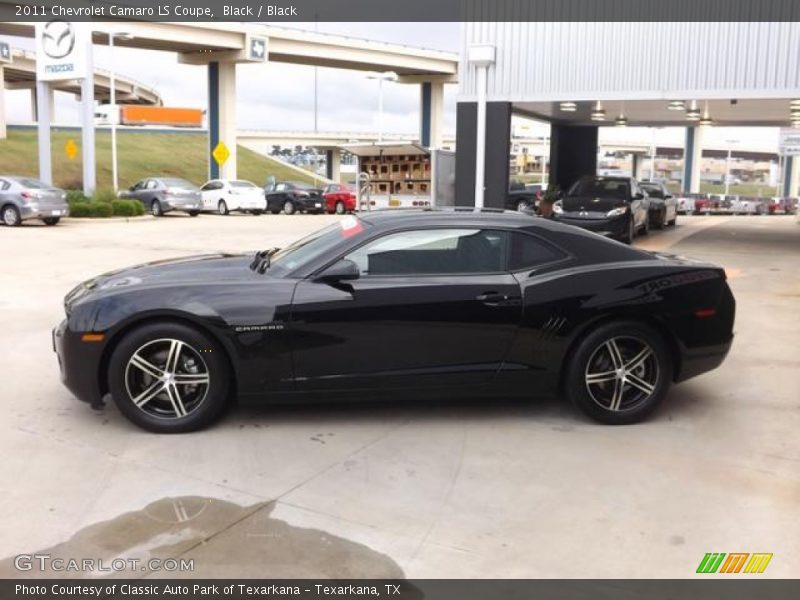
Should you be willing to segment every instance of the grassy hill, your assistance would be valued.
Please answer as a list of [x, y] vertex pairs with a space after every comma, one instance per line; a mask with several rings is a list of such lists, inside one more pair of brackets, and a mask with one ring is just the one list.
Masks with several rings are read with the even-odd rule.
[[[122, 130], [117, 135], [119, 187], [127, 187], [144, 177], [157, 175], [181, 177], [200, 185], [207, 180], [207, 135], [201, 132], [155, 132]], [[0, 172], [7, 174], [38, 176], [37, 134], [35, 128], [15, 128], [9, 127], [7, 140], [0, 140]], [[54, 184], [65, 189], [80, 189], [82, 180], [80, 154], [72, 161], [66, 156], [65, 145], [70, 138], [81, 147], [80, 130], [53, 128], [51, 138]], [[311, 174], [306, 177], [248, 149], [238, 146], [238, 177], [263, 185], [270, 174], [277, 179], [313, 181]], [[96, 136], [97, 188], [111, 187], [111, 149], [109, 132], [98, 130]]]

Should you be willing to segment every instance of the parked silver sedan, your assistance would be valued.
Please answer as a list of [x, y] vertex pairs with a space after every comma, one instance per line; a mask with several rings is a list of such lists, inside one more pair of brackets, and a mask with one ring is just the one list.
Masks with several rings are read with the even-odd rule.
[[68, 216], [69, 210], [64, 190], [49, 185], [36, 179], [22, 176], [6, 176], [0, 175], [0, 216], [4, 224], [8, 226], [19, 226], [24, 220], [40, 219], [47, 225], [56, 225], [62, 217]]
[[119, 193], [119, 197], [138, 200], [155, 216], [161, 216], [165, 213], [175, 210], [187, 212], [191, 216], [196, 216], [202, 208], [201, 195], [199, 188], [194, 184], [186, 180], [178, 178], [161, 178], [153, 177], [143, 179], [130, 188]]

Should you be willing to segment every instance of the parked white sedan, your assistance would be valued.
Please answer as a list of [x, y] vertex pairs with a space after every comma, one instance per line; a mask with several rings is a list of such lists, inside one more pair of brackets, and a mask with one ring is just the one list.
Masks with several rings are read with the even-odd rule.
[[266, 208], [266, 201], [264, 190], [253, 183], [245, 180], [229, 180], [215, 179], [207, 182], [201, 187], [202, 205], [203, 212], [216, 212], [222, 215], [226, 215], [233, 211], [249, 212], [257, 215], [263, 213]]

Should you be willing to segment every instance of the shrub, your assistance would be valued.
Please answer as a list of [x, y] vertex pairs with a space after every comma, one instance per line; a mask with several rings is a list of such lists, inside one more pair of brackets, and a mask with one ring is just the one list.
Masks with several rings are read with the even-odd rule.
[[89, 200], [83, 193], [81, 190], [71, 189], [66, 191], [66, 199], [68, 204], [71, 205], [76, 202], [87, 203]]
[[140, 202], [126, 199], [116, 199], [111, 202], [114, 216], [125, 216], [129, 217], [144, 214], [144, 207]]
[[70, 203], [70, 216], [78, 218], [83, 217], [87, 217], [91, 216], [92, 208], [92, 204], [88, 202], [84, 201], [74, 201]]
[[117, 196], [113, 189], [109, 188], [101, 188], [96, 190], [92, 199], [96, 202], [109, 203], [113, 203], [117, 198]]
[[90, 217], [111, 217], [113, 213], [113, 209], [111, 204], [106, 202], [93, 202], [89, 203], [90, 209]]

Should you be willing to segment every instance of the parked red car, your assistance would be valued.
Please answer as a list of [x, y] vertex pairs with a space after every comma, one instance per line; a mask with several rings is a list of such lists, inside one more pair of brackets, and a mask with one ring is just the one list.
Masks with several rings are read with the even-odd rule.
[[329, 184], [323, 191], [323, 196], [325, 203], [325, 209], [327, 213], [344, 214], [355, 210], [356, 206], [356, 195], [354, 186], [346, 184]]

